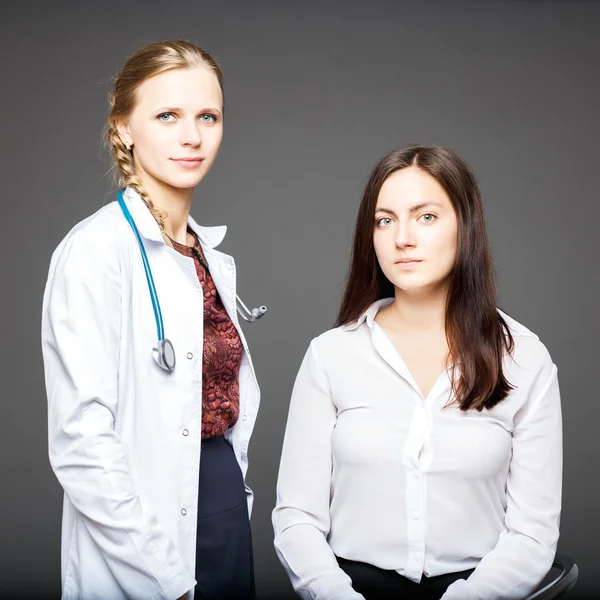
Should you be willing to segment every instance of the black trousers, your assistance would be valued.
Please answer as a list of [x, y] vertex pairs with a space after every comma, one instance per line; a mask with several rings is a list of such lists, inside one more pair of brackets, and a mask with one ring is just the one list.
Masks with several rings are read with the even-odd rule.
[[449, 586], [455, 581], [462, 578], [466, 579], [474, 570], [470, 570], [447, 574], [429, 578], [423, 576], [420, 583], [416, 583], [400, 575], [395, 570], [384, 570], [369, 564], [336, 557], [340, 567], [352, 579], [352, 587], [368, 600], [384, 600], [388, 599], [400, 600], [404, 599], [411, 600], [439, 600]]
[[255, 597], [254, 566], [250, 525], [243, 477], [232, 448], [223, 435], [202, 440], [199, 479], [198, 513], [195, 575], [197, 583], [195, 590], [195, 600], [251, 600]]

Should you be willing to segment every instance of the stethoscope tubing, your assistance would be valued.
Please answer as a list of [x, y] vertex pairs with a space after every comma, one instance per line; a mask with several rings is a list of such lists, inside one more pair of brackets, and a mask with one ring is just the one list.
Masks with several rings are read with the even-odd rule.
[[164, 327], [161, 309], [152, 274], [143, 242], [133, 218], [124, 201], [121, 190], [117, 193], [119, 204], [123, 212], [125, 217], [132, 229], [138, 242], [140, 249], [149, 289], [157, 327], [158, 341], [164, 340]]

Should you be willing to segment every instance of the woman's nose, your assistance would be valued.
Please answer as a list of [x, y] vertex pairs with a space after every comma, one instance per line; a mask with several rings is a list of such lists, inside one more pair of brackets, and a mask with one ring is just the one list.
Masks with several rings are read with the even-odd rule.
[[202, 141], [202, 137], [200, 129], [196, 123], [191, 124], [184, 124], [180, 136], [180, 141], [183, 145], [187, 145], [196, 147], [200, 145]]
[[395, 239], [396, 246], [400, 248], [408, 246], [415, 246], [415, 233], [411, 223], [409, 220], [400, 220], [397, 225]]

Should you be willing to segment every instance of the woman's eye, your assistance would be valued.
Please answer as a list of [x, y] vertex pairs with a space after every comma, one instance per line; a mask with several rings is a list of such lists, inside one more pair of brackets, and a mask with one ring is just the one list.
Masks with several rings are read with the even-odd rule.
[[382, 217], [384, 218], [379, 218], [376, 222], [377, 225], [381, 227], [381, 226], [386, 227], [390, 225], [392, 221], [392, 219], [388, 217]]
[[163, 122], [167, 122], [171, 121], [174, 117], [173, 113], [167, 112], [166, 113], [162, 113], [157, 116], [157, 119]]
[[206, 123], [212, 123], [216, 121], [216, 119], [215, 115], [208, 113], [201, 115], [200, 120]]
[[427, 214], [423, 214], [420, 218], [424, 221], [430, 223], [428, 222], [433, 222], [437, 217], [434, 215], [430, 213], [425, 213]]

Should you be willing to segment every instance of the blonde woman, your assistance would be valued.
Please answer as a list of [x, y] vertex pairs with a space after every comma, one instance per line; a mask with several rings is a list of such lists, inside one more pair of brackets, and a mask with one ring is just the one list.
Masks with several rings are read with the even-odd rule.
[[53, 254], [43, 301], [42, 343], [49, 411], [49, 453], [51, 465], [65, 492], [62, 533], [62, 598], [100, 599], [254, 598], [254, 577], [249, 516], [253, 494], [245, 485], [249, 441], [259, 406], [259, 388], [236, 312], [236, 273], [233, 259], [215, 249], [225, 236], [225, 227], [201, 227], [189, 216], [194, 191], [214, 162], [223, 135], [223, 93], [221, 72], [214, 59], [202, 49], [183, 40], [149, 44], [130, 57], [117, 77], [110, 98], [107, 134], [121, 188], [113, 201], [71, 229]]

